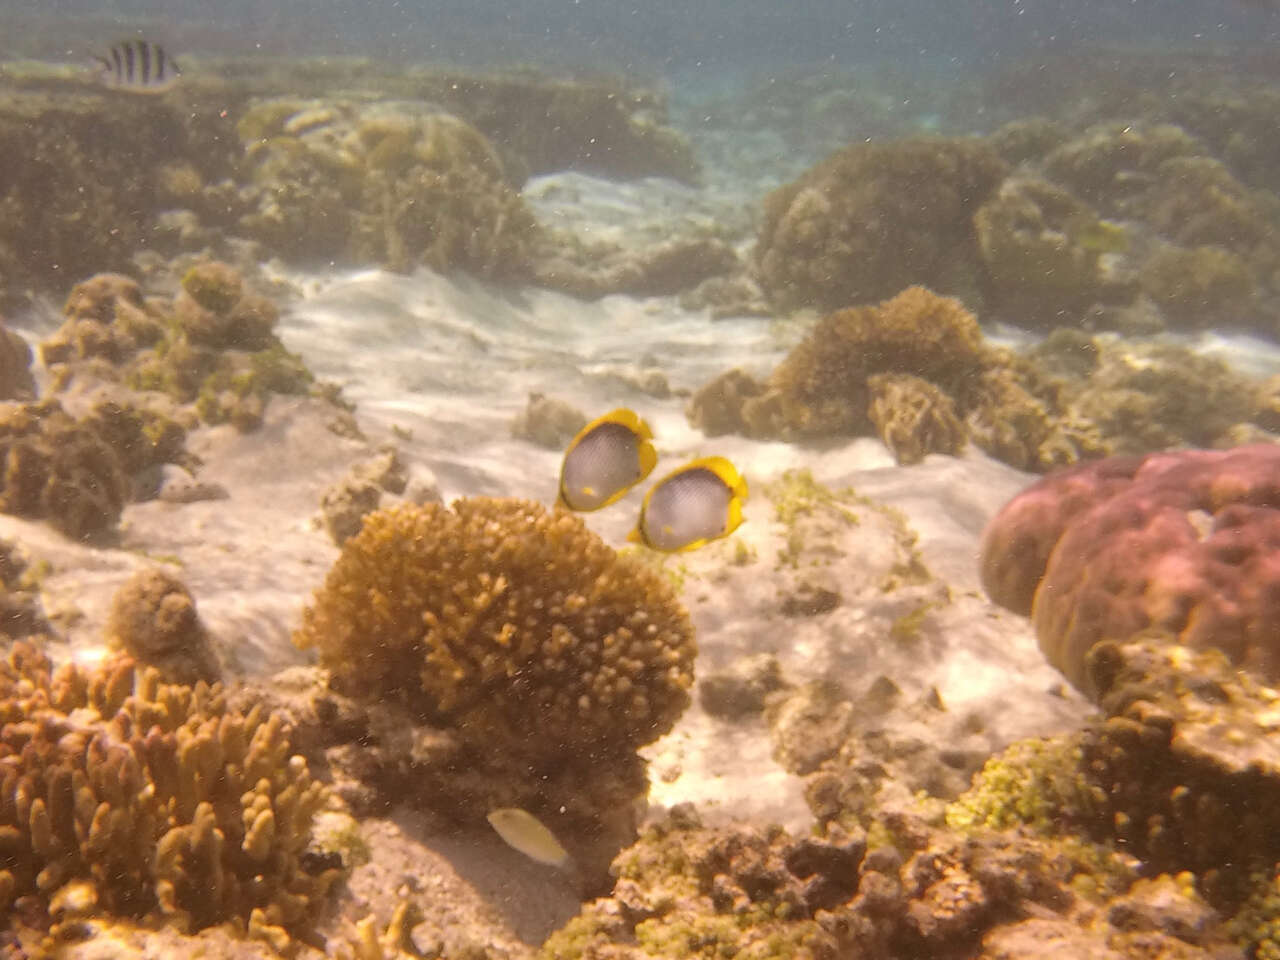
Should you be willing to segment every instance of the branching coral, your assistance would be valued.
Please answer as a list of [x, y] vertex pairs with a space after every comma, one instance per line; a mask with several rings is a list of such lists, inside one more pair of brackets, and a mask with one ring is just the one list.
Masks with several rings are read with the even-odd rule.
[[114, 662], [94, 674], [69, 665], [55, 670], [34, 647], [18, 643], [0, 665], [0, 901], [48, 909], [71, 884], [88, 884], [95, 909], [121, 917], [158, 919], [190, 931], [233, 919], [243, 925], [300, 929], [312, 917], [337, 874], [333, 869], [309, 872], [304, 865], [312, 818], [324, 801], [324, 789], [310, 778], [303, 758], [289, 755], [289, 739], [282, 715], [229, 710], [221, 688], [173, 686], [160, 683], [154, 670], [135, 670], [129, 660]]
[[630, 751], [668, 731], [688, 702], [695, 648], [690, 620], [661, 578], [644, 566], [619, 556], [569, 513], [550, 513], [529, 501], [470, 498], [451, 505], [403, 506], [369, 515], [360, 533], [348, 541], [294, 638], [301, 647], [316, 647], [336, 686], [355, 695], [400, 702], [420, 718], [448, 725], [470, 741], [531, 756], [561, 755], [578, 750]]
[[976, 319], [956, 300], [939, 296], [922, 287], [911, 287], [881, 305], [843, 309], [822, 319], [771, 375], [767, 393], [744, 398], [741, 415], [754, 435], [792, 438], [871, 433], [869, 376], [878, 373], [910, 374], [943, 389], [966, 408], [977, 377], [986, 364], [986, 349]]
[[974, 212], [1005, 175], [1007, 167], [991, 147], [978, 139], [921, 138], [856, 144], [830, 156], [797, 181], [771, 193], [765, 200], [765, 216], [755, 254], [760, 281], [770, 300], [780, 307], [811, 306], [830, 310], [889, 296], [912, 284], [925, 284], [951, 294], [975, 289], [977, 252], [970, 221]]

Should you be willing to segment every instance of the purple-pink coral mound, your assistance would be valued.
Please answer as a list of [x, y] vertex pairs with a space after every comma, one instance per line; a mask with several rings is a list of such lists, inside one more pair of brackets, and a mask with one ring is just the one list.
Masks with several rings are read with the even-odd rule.
[[1146, 629], [1162, 631], [1186, 646], [1219, 648], [1235, 662], [1273, 681], [1280, 680], [1280, 446], [1261, 444], [1226, 450], [1190, 450], [1135, 457], [1117, 457], [1076, 466], [1046, 477], [1010, 501], [986, 528], [981, 549], [981, 575], [987, 594], [994, 602], [1032, 618], [1042, 652], [1075, 686], [1089, 693], [1083, 660], [1090, 647], [1104, 639], [1124, 640]]

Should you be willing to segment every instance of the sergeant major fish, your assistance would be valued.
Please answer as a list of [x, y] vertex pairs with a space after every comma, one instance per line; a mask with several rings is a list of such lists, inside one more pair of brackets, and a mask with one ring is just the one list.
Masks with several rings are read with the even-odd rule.
[[123, 41], [110, 48], [105, 57], [101, 56], [95, 57], [100, 65], [97, 75], [99, 82], [110, 88], [132, 93], [162, 93], [174, 88], [181, 75], [177, 63], [168, 56], [161, 45], [144, 40], [138, 39]]
[[693, 550], [712, 540], [728, 536], [743, 523], [742, 505], [748, 495], [747, 483], [733, 464], [723, 457], [713, 456], [691, 461], [660, 480], [646, 493], [636, 526], [627, 538], [659, 551], [674, 552]]
[[605, 414], [584, 426], [566, 448], [561, 470], [557, 504], [575, 511], [594, 511], [613, 503], [649, 475], [658, 461], [649, 426], [632, 410], [620, 408]]

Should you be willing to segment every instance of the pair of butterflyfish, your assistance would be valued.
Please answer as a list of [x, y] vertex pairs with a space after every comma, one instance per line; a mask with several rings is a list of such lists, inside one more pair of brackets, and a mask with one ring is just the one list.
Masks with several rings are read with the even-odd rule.
[[177, 65], [160, 44], [138, 39], [124, 41], [111, 47], [105, 56], [95, 57], [99, 64], [97, 78], [100, 83], [113, 89], [131, 93], [162, 93], [174, 87], [182, 75]]
[[[694, 459], [662, 478], [645, 494], [637, 524], [627, 539], [667, 553], [690, 550], [731, 534], [743, 523], [742, 505], [748, 494], [747, 484], [733, 464], [721, 456]], [[620, 407], [590, 422], [575, 436], [565, 451], [556, 503], [576, 512], [594, 511], [614, 503], [649, 475], [658, 462], [649, 425], [631, 410]]]

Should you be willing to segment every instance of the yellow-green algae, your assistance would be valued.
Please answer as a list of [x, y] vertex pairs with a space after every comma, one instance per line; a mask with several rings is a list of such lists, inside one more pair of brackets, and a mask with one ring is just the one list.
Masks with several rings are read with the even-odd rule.
[[947, 826], [960, 831], [982, 827], [997, 829], [1026, 826], [1045, 836], [1060, 834], [1064, 828], [1081, 827], [1095, 819], [1099, 807], [1098, 788], [1088, 783], [1081, 771], [1083, 760], [1079, 740], [1074, 737], [1056, 737], [1045, 739], [1036, 738], [1016, 742], [1001, 753], [990, 758], [975, 777], [969, 790], [947, 806], [945, 816]]

